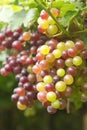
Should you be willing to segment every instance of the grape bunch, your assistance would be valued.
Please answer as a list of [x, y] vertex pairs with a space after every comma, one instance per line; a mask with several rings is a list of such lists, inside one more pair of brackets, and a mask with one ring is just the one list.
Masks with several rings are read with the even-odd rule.
[[[40, 14], [40, 16], [37, 21], [38, 23], [38, 31], [44, 34], [47, 34], [52, 36], [58, 33], [59, 31], [58, 27], [57, 27], [56, 23], [52, 17], [44, 10], [42, 10]], [[54, 17], [57, 18], [58, 18], [60, 14], [60, 10], [59, 10], [55, 8], [51, 8], [51, 10], [50, 10]]]
[[[18, 82], [18, 87], [15, 88], [11, 97], [13, 101], [17, 103], [17, 108], [21, 110], [24, 110], [29, 107], [32, 107], [35, 101], [37, 100], [41, 102], [43, 106], [47, 109], [48, 113], [53, 114], [57, 112], [57, 110], [61, 110], [66, 109], [67, 105], [67, 100], [71, 98], [74, 93], [75, 89], [75, 88], [79, 86], [79, 90], [81, 94], [81, 100], [82, 102], [87, 101], [87, 95], [86, 97], [87, 89], [87, 77], [86, 79], [87, 73], [87, 49], [85, 49], [85, 45], [83, 41], [79, 39], [73, 40], [75, 41], [69, 40], [64, 40], [62, 41], [55, 38], [49, 38], [45, 35], [37, 31], [33, 32], [25, 31], [21, 28], [18, 29], [14, 31], [8, 28], [1, 31], [0, 36], [0, 50], [3, 51], [9, 48], [10, 52], [6, 59], [2, 64], [2, 68], [0, 69], [0, 73], [2, 76], [6, 76], [10, 73], [14, 73], [15, 77]], [[42, 10], [41, 16], [40, 17], [45, 19], [46, 15], [45, 17]], [[84, 80], [81, 80], [82, 77], [84, 77]], [[47, 13], [48, 18], [49, 17]]]

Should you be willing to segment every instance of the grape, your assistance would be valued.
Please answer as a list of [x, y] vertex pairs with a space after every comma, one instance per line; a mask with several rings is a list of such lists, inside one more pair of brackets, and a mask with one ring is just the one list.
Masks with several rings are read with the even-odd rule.
[[64, 76], [64, 81], [67, 85], [71, 85], [74, 81], [74, 79], [72, 75], [67, 74], [67, 75]]
[[71, 87], [67, 87], [65, 91], [64, 90], [64, 95], [68, 98], [72, 96], [73, 90]]
[[31, 37], [30, 34], [30, 32], [24, 32], [22, 35], [24, 41], [29, 41]]
[[40, 66], [38, 65], [34, 65], [32, 69], [35, 74], [40, 74], [41, 70]]
[[55, 8], [51, 8], [51, 11], [54, 16], [57, 17], [60, 15], [60, 10], [59, 10]]
[[40, 53], [38, 53], [37, 52], [36, 57], [38, 61], [44, 60], [44, 55]]
[[28, 98], [25, 96], [20, 96], [18, 100], [21, 104], [26, 105], [27, 105], [28, 101]]
[[40, 17], [43, 19], [47, 20], [49, 16], [49, 14], [44, 10], [42, 10], [40, 14]]
[[36, 80], [36, 75], [34, 74], [29, 74], [28, 76], [28, 80], [30, 83], [34, 83]]
[[46, 56], [46, 60], [50, 63], [55, 61], [55, 56], [51, 53], [50, 53]]
[[48, 106], [47, 108], [47, 112], [50, 114], [54, 114], [58, 111], [56, 109], [51, 106]]
[[73, 66], [67, 68], [67, 73], [73, 76], [76, 76], [77, 72], [77, 68]]
[[56, 24], [55, 23], [55, 22], [51, 16], [49, 16], [47, 20], [50, 25]]
[[49, 84], [47, 83], [52, 83], [53, 81], [53, 80], [52, 76], [48, 75], [46, 75], [43, 79], [44, 83]]
[[57, 75], [60, 77], [63, 77], [65, 74], [65, 70], [61, 68], [60, 67], [57, 71]]
[[56, 49], [52, 52], [55, 57], [56, 58], [60, 58], [62, 56], [62, 52], [58, 49]]
[[84, 59], [87, 59], [87, 50], [83, 50], [81, 53], [81, 57]]
[[48, 54], [50, 50], [49, 46], [45, 45], [44, 45], [40, 47], [40, 53], [44, 55], [47, 55]]
[[67, 49], [68, 49], [75, 46], [75, 43], [73, 41], [69, 40], [65, 42], [67, 43], [65, 44], [66, 48]]
[[40, 27], [44, 29], [47, 29], [49, 26], [49, 24], [47, 20], [44, 20], [40, 19], [39, 22]]
[[47, 101], [46, 94], [47, 96], [47, 92], [45, 91], [41, 92], [40, 91], [37, 95], [37, 99], [41, 102], [46, 102]]
[[49, 63], [45, 60], [41, 60], [43, 61], [40, 61], [39, 65], [42, 70], [47, 70], [49, 67]]
[[39, 82], [36, 86], [37, 91], [41, 92], [39, 91], [45, 91], [45, 83], [43, 82]]
[[47, 92], [51, 91], [55, 91], [55, 87], [53, 83], [49, 83], [45, 85], [45, 88]]
[[25, 94], [25, 89], [20, 87], [16, 88], [14, 90], [15, 94], [16, 93], [20, 96], [24, 96]]
[[53, 35], [57, 33], [58, 32], [58, 28], [57, 25], [49, 25], [47, 29], [47, 33], [50, 35]]
[[65, 49], [62, 53], [62, 58], [65, 59], [69, 58], [68, 51], [66, 50]]
[[82, 63], [82, 58], [79, 56], [75, 56], [73, 59], [73, 64], [76, 66], [80, 66]]
[[47, 93], [46, 97], [48, 101], [53, 102], [56, 100], [56, 96], [55, 92], [50, 91], [50, 92]]
[[12, 101], [17, 102], [19, 97], [18, 94], [15, 93], [14, 95], [13, 93], [11, 97]]
[[84, 48], [84, 42], [81, 40], [77, 40], [75, 44], [75, 48], [76, 47], [78, 51], [82, 51]]
[[26, 105], [22, 104], [18, 101], [17, 104], [17, 108], [20, 110], [24, 110], [28, 107]]
[[68, 68], [69, 67], [73, 65], [73, 59], [71, 58], [69, 58], [65, 60], [65, 64]]
[[60, 102], [61, 101], [57, 100], [51, 103], [51, 105], [52, 107], [56, 109], [60, 108]]
[[66, 47], [64, 42], [60, 42], [57, 44], [57, 48], [62, 51], [63, 51], [67, 48]]
[[22, 43], [19, 41], [15, 41], [12, 43], [12, 47], [17, 50], [19, 51], [22, 50]]
[[59, 68], [64, 68], [65, 66], [65, 61], [64, 60], [60, 58], [61, 59], [56, 60], [56, 67]]
[[64, 81], [58, 81], [55, 85], [55, 87], [58, 92], [62, 92], [65, 91], [67, 86], [66, 85]]
[[76, 47], [71, 47], [73, 48], [69, 48], [68, 51], [68, 55], [71, 57], [75, 57], [77, 55], [77, 51]]

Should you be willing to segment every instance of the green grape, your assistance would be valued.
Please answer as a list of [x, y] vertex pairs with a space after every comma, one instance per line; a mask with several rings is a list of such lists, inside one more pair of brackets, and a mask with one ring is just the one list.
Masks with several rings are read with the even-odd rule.
[[40, 91], [45, 91], [45, 83], [44, 82], [40, 82], [38, 83], [37, 83], [36, 87], [37, 91], [42, 92]]
[[42, 45], [40, 48], [40, 53], [44, 55], [47, 55], [49, 53], [50, 49], [50, 47], [46, 45]]
[[64, 92], [66, 89], [66, 85], [64, 81], [58, 81], [55, 85], [56, 90], [59, 92]]
[[65, 74], [65, 70], [61, 68], [60, 67], [57, 71], [57, 75], [60, 77], [63, 77]]
[[69, 40], [65, 42], [67, 43], [65, 44], [66, 48], [67, 49], [68, 49], [75, 46], [75, 43], [73, 41]]
[[73, 65], [73, 59], [71, 58], [69, 58], [65, 60], [65, 64], [68, 68], [69, 67]]
[[53, 102], [56, 100], [56, 96], [55, 92], [50, 91], [50, 92], [47, 93], [46, 97], [48, 101]]
[[55, 57], [55, 58], [59, 58], [63, 55], [62, 54], [61, 50], [57, 49], [56, 49], [52, 52]]
[[51, 16], [49, 16], [47, 20], [49, 24], [55, 24], [55, 22]]
[[21, 104], [18, 100], [17, 104], [17, 108], [20, 110], [24, 110], [28, 107], [24, 104]]
[[66, 47], [64, 42], [59, 42], [57, 45], [57, 49], [61, 50], [62, 51], [63, 51], [67, 48]]
[[38, 20], [38, 24], [39, 24], [41, 28], [46, 29], [49, 27], [49, 24], [47, 20], [44, 20], [40, 18]]
[[76, 66], [80, 66], [82, 63], [82, 58], [79, 56], [75, 56], [73, 59], [73, 64]]
[[56, 109], [60, 108], [60, 101], [59, 100], [55, 100], [55, 101], [51, 103], [51, 106]]
[[52, 76], [48, 75], [46, 75], [43, 79], [44, 83], [48, 84], [46, 83], [52, 83], [53, 81], [53, 80]]
[[49, 35], [53, 35], [57, 33], [58, 31], [58, 27], [55, 25], [49, 25], [47, 31], [47, 32]]
[[71, 85], [74, 81], [74, 79], [72, 75], [67, 74], [67, 75], [64, 76], [64, 81], [67, 85]]

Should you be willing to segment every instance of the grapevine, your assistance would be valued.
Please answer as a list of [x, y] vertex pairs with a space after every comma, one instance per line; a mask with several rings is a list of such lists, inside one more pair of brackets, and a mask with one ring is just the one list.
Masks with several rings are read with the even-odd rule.
[[[40, 14], [36, 17], [33, 13], [30, 21], [23, 23], [19, 26], [14, 29], [11, 25], [12, 23], [8, 22], [4, 28], [2, 27], [0, 34], [0, 51], [10, 51], [4, 62], [3, 60], [2, 66], [0, 70], [0, 74], [3, 76], [9, 75], [9, 73], [13, 73], [15, 75], [15, 79], [18, 81], [18, 85], [13, 91], [11, 98], [17, 104], [17, 108], [21, 110], [25, 110], [32, 107], [37, 100], [46, 108], [48, 113], [53, 114], [57, 112], [57, 110], [61, 110], [66, 109], [69, 111], [69, 103], [73, 105], [75, 101], [73, 97], [75, 97], [77, 90], [80, 96], [79, 99], [82, 103], [83, 102], [87, 101], [87, 54], [86, 43], [84, 37], [87, 33], [87, 28], [85, 28], [85, 24], [84, 19], [82, 13], [85, 13], [87, 9], [83, 4], [78, 4], [84, 8], [80, 9], [77, 5], [76, 8], [73, 3], [67, 2], [62, 3], [65, 4], [72, 5], [74, 11], [66, 10], [66, 14], [63, 14], [63, 7], [61, 8], [55, 7], [57, 1], [52, 2], [54, 3], [47, 2], [46, 7], [43, 0], [43, 2], [36, 0], [34, 0], [36, 6], [41, 6], [40, 10], [37, 10]], [[70, 16], [66, 23], [64, 24], [66, 18], [69, 14], [70, 12]], [[29, 11], [36, 11], [35, 7], [35, 10], [30, 9]], [[32, 15], [29, 13], [28, 11], [29, 15]], [[81, 22], [81, 18], [83, 19]], [[80, 25], [83, 24], [83, 26]]]

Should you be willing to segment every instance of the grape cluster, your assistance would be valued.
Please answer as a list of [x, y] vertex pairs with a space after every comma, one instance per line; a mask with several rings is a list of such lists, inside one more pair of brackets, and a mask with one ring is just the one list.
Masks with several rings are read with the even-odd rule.
[[[24, 110], [28, 107], [32, 107], [32, 104], [33, 106], [35, 100], [39, 100], [46, 109], [47, 109], [48, 113], [53, 114], [59, 109], [60, 110], [65, 109], [67, 105], [67, 99], [71, 98], [74, 92], [76, 87], [80, 87], [79, 91], [81, 92], [81, 101], [87, 101], [87, 95], [86, 97], [87, 89], [87, 81], [85, 80], [81, 80], [81, 76], [86, 77], [87, 75], [87, 69], [86, 65], [87, 59], [87, 49], [85, 49], [83, 41], [78, 39], [74, 41], [71, 40], [59, 41], [55, 38], [49, 38], [45, 35], [37, 31], [35, 32], [24, 31], [20, 28], [14, 31], [14, 32], [8, 28], [7, 28], [0, 33], [0, 50], [2, 51], [6, 49], [10, 49], [10, 54], [7, 56], [6, 61], [3, 62], [2, 67], [0, 70], [0, 74], [4, 76], [8, 75], [11, 72], [15, 74], [16, 81], [17, 79], [18, 81], [18, 87], [13, 90], [13, 93], [11, 97], [13, 101], [17, 103], [17, 105], [18, 109], [23, 110]], [[42, 11], [40, 16], [42, 19], [47, 18], [47, 19], [50, 17], [46, 12]], [[58, 14], [56, 11], [55, 15], [57, 18]]]
[[[56, 24], [56, 23], [52, 17], [44, 10], [42, 10], [40, 14], [40, 18], [39, 16], [37, 23], [38, 21], [39, 26], [38, 24], [38, 31], [42, 33], [45, 33], [52, 36], [53, 35], [57, 33], [58, 33], [59, 30]], [[51, 10], [51, 12], [54, 16], [54, 17], [58, 18], [60, 14], [60, 11], [59, 10], [55, 8], [51, 8], [50, 12]]]

